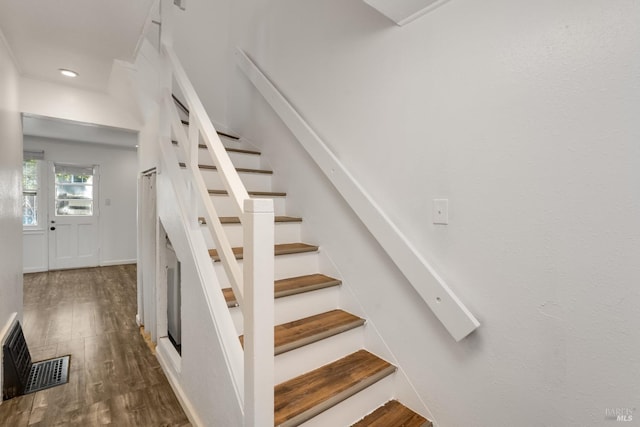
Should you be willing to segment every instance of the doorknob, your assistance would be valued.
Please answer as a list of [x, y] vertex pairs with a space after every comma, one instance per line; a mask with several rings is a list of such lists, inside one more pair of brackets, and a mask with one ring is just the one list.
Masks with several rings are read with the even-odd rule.
[[55, 231], [56, 228], [54, 227], [50, 227], [51, 232], [52, 231]]

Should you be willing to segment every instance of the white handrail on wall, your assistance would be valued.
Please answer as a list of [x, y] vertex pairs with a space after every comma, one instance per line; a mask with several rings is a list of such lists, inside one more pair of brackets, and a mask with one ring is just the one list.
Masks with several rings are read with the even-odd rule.
[[[274, 209], [272, 199], [251, 199], [228, 155], [226, 150], [194, 89], [171, 46], [163, 42], [162, 50], [171, 68], [174, 78], [182, 93], [189, 112], [189, 134], [185, 131], [168, 87], [165, 96], [165, 105], [174, 135], [187, 159], [187, 169], [191, 178], [193, 192], [198, 198], [199, 204], [204, 207], [206, 222], [214, 241], [219, 255], [243, 314], [244, 324], [244, 372], [242, 385], [236, 384], [243, 392], [244, 425], [250, 427], [272, 424], [274, 412], [274, 340], [273, 336], [274, 314]], [[219, 218], [198, 164], [199, 143], [203, 139], [227, 193], [232, 198], [242, 224], [244, 240], [243, 269], [241, 270]], [[191, 203], [193, 223], [197, 217], [195, 209], [198, 203]]]
[[239, 47], [235, 53], [236, 63], [283, 121], [369, 230], [455, 340], [459, 341], [479, 327], [480, 323], [452, 291], [437, 273], [365, 190], [274, 85]]

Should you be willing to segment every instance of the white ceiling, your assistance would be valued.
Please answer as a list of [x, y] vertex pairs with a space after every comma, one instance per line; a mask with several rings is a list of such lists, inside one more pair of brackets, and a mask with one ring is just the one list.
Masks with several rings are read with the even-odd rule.
[[[1, 0], [0, 5], [0, 29], [4, 34], [12, 50], [21, 72], [24, 76], [106, 92], [110, 73], [114, 59], [132, 62], [154, 0]], [[72, 79], [61, 76], [58, 68], [66, 68], [78, 71], [79, 77]]]
[[116, 128], [52, 118], [32, 115], [23, 115], [23, 135], [36, 136], [68, 141], [83, 142], [113, 145], [122, 147], [135, 148], [137, 143], [137, 132]]

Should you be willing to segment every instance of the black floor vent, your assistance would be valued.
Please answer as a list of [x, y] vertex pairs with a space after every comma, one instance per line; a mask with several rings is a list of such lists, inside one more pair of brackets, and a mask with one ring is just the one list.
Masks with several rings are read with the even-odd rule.
[[32, 363], [30, 353], [19, 322], [16, 322], [3, 345], [3, 363], [4, 375], [2, 387], [3, 401], [14, 397], [60, 385], [68, 382], [70, 356], [63, 357]]
[[33, 363], [28, 381], [25, 390], [25, 394], [26, 394], [46, 389], [59, 385], [64, 384], [68, 382], [68, 374], [70, 355], [57, 358], [34, 363]]

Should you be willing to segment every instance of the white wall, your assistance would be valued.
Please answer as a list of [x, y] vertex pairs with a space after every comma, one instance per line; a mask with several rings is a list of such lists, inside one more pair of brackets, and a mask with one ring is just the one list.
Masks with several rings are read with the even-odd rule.
[[[276, 168], [276, 188], [288, 190], [295, 212], [304, 214], [306, 238], [318, 242], [333, 259], [441, 426], [602, 425], [606, 408], [637, 408], [638, 384], [630, 373], [640, 369], [638, 315], [640, 269], [637, 259], [640, 245], [639, 128], [636, 117], [640, 107], [640, 39], [637, 35], [640, 4], [631, 1], [579, 0], [530, 2], [454, 0], [401, 29], [358, 0], [329, 0], [321, 2], [271, 2], [251, 0], [231, 3], [230, 44], [244, 47], [351, 171], [482, 322], [481, 329], [462, 342], [455, 344], [358, 222], [294, 144], [267, 107], [254, 97], [251, 105], [228, 106], [230, 126], [264, 146]], [[434, 198], [450, 199], [450, 225], [437, 227], [431, 223], [431, 203]], [[242, 78], [231, 78], [232, 92], [244, 96], [250, 90]]]
[[[18, 320], [22, 320], [23, 283], [22, 270], [22, 134], [18, 101], [18, 74], [11, 54], [0, 30], [0, 193], [0, 332], [6, 327], [16, 312]], [[2, 370], [0, 366], [0, 386], [2, 383]]]
[[[138, 163], [136, 151], [131, 149], [107, 145], [76, 142], [69, 142], [61, 140], [30, 136], [24, 136], [24, 149], [44, 150], [46, 161], [76, 164], [90, 164], [99, 165], [100, 180], [99, 185], [99, 202], [100, 265], [111, 265], [135, 262], [137, 257], [136, 241], [137, 231], [136, 217], [137, 207], [137, 173]], [[110, 206], [105, 203], [109, 198]], [[42, 201], [46, 203], [46, 197]]]
[[233, 63], [226, 60], [229, 51], [228, 44], [228, 34], [229, 6], [226, 1], [197, 1], [189, 1], [185, 12], [173, 7], [174, 26], [173, 35], [174, 48], [193, 85], [202, 98], [203, 104], [216, 128], [226, 131], [231, 131], [226, 126], [226, 117], [227, 77], [234, 68]]
[[0, 329], [4, 326], [11, 314], [15, 312], [22, 313], [22, 177], [22, 134], [20, 118], [18, 107], [18, 74], [11, 54], [0, 32], [0, 153], [0, 223], [0, 297]]
[[139, 130], [141, 126], [140, 112], [131, 105], [105, 93], [90, 91], [29, 78], [24, 77], [20, 78], [20, 112], [43, 116], [96, 124], [132, 130]]

